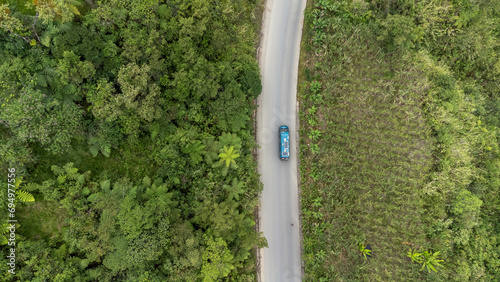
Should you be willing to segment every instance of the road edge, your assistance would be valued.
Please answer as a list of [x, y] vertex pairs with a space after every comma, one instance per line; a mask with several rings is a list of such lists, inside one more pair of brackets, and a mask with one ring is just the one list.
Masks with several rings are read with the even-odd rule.
[[[300, 251], [301, 271], [301, 276], [303, 280], [305, 272], [305, 262], [303, 258], [303, 252], [304, 254], [303, 246], [302, 217], [301, 194], [302, 196], [301, 185], [300, 162], [301, 161], [300, 156], [300, 136], [299, 132], [300, 124], [300, 116], [299, 112], [300, 108], [300, 103], [297, 98], [296, 105], [296, 109], [297, 113], [296, 118], [296, 143], [297, 169], [297, 184], [298, 200], [299, 234]], [[297, 85], [297, 96], [298, 94], [299, 88]], [[300, 55], [299, 57], [299, 65], [300, 63]], [[302, 42], [302, 37], [301, 40]]]
[[[267, 6], [268, 0], [261, 0], [261, 3], [257, 4], [260, 6], [256, 10], [257, 13], [260, 13], [260, 22], [258, 22], [260, 28], [259, 31], [258, 43], [256, 45], [256, 59], [259, 66], [260, 72], [261, 62], [261, 53], [263, 41], [264, 34], [264, 30], [267, 16]], [[252, 101], [255, 107], [252, 113], [253, 122], [254, 130], [254, 139], [257, 146], [253, 148], [252, 152], [254, 161], [258, 162], [257, 163], [257, 169], [258, 171], [259, 155], [259, 146], [257, 137], [258, 131], [257, 113], [259, 105], [258, 100], [262, 92]], [[261, 275], [261, 255], [260, 248], [256, 246], [255, 250], [256, 264], [256, 276], [257, 282], [262, 282]], [[258, 204], [255, 209], [255, 216], [256, 230], [259, 234], [261, 233], [260, 222], [260, 209], [261, 203], [260, 199], [262, 192], [260, 192]], [[262, 182], [258, 183], [263, 186]], [[262, 80], [262, 73], [261, 75], [261, 82]], [[259, 177], [260, 180], [260, 174]]]
[[299, 54], [298, 63], [297, 83], [296, 87], [297, 91], [296, 102], [296, 137], [297, 167], [297, 173], [298, 207], [299, 224], [300, 228], [299, 232], [300, 248], [301, 272], [302, 280], [306, 279], [305, 278], [305, 271], [304, 248], [304, 241], [302, 221], [303, 218], [302, 213], [302, 204], [301, 175], [301, 159], [300, 136], [300, 113], [301, 115], [300, 107], [301, 83], [302, 83], [300, 71], [301, 71], [301, 66], [304, 61], [304, 57], [303, 48], [305, 44], [304, 40], [305, 36], [304, 34], [306, 30], [305, 22], [306, 22], [305, 14], [308, 7], [312, 5], [310, 0], [305, 0], [302, 18], [302, 28], [300, 34]]

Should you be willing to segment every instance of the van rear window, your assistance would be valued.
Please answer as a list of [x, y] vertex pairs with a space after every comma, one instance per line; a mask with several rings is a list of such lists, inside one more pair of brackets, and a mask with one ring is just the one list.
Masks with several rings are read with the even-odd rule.
[[289, 155], [289, 144], [288, 140], [285, 139], [284, 144], [283, 156], [288, 157]]

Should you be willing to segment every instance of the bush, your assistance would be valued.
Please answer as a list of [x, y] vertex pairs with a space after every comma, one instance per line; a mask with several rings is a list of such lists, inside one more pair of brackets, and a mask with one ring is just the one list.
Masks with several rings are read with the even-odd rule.
[[255, 63], [249, 63], [244, 66], [238, 81], [241, 85], [243, 93], [248, 94], [250, 97], [255, 98], [262, 92], [262, 87], [260, 73], [258, 65]]
[[421, 27], [417, 27], [411, 17], [397, 14], [395, 15], [388, 15], [386, 19], [379, 20], [380, 30], [377, 39], [381, 41], [386, 50], [390, 52], [397, 50], [405, 51], [416, 48], [423, 37], [423, 31]]

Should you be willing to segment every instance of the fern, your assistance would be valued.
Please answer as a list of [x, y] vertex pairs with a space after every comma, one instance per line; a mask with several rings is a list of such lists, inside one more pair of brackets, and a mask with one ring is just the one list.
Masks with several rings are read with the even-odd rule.
[[111, 146], [109, 144], [105, 144], [105, 145], [101, 147], [101, 151], [102, 153], [105, 157], [109, 157], [110, 155], [111, 150]]
[[38, 85], [43, 87], [47, 87], [47, 83], [44, 75], [40, 73], [39, 72], [36, 76], [36, 80]]
[[143, 181], [142, 181], [144, 186], [147, 187], [151, 187], [151, 179], [147, 176], [146, 175], [143, 179]]
[[63, 169], [56, 165], [52, 165], [51, 168], [51, 169], [54, 173], [56, 175], [60, 175], [65, 173], [64, 169]]
[[229, 146], [233, 146], [235, 150], [240, 150], [242, 141], [241, 140], [236, 134], [223, 133], [220, 137], [219, 135], [219, 139], [221, 146], [221, 147], [227, 145], [229, 148]]
[[63, 184], [66, 180], [67, 176], [65, 175], [59, 175], [57, 178], [57, 180], [59, 184]]
[[105, 157], [109, 157], [111, 152], [111, 145], [107, 142], [103, 140], [101, 140], [95, 137], [92, 137], [90, 140], [90, 150], [91, 154], [95, 157], [99, 154], [99, 150]]
[[[88, 279], [92, 280], [96, 280], [101, 277], [102, 274], [99, 269], [87, 269], [86, 272]], [[83, 259], [82, 262], [84, 261]]]
[[29, 183], [25, 185], [24, 188], [27, 191], [33, 191], [38, 190], [40, 185], [36, 183]]
[[86, 196], [90, 194], [90, 189], [88, 187], [84, 187], [82, 191], [82, 195]]
[[158, 123], [154, 123], [151, 128], [151, 131], [150, 136], [152, 141], [156, 141], [156, 139], [160, 131], [160, 127]]
[[73, 167], [74, 164], [71, 162], [66, 164], [65, 163], [64, 167], [63, 167], [66, 173], [69, 177], [71, 179], [78, 179], [76, 178], [80, 175], [78, 173], [77, 175], [78, 169]]
[[106, 180], [101, 182], [101, 187], [104, 191], [109, 192], [110, 186], [110, 180]]
[[8, 225], [9, 224], [5, 223], [2, 226], [2, 227], [0, 231], [0, 235], [1, 233], [0, 238], [0, 245], [6, 245], [8, 242], [8, 240], [3, 234], [5, 234], [9, 232]]
[[34, 196], [30, 193], [26, 191], [22, 190], [18, 190], [16, 191], [17, 197], [20, 201], [24, 203], [29, 202], [33, 202], [35, 201]]
[[214, 140], [214, 136], [204, 140], [203, 143], [205, 146], [205, 151], [203, 152], [205, 155], [205, 160], [210, 166], [213, 162], [218, 156], [218, 152], [220, 148], [219, 143], [219, 142]]
[[15, 187], [17, 190], [20, 186], [20, 185], [23, 181], [23, 179], [22, 181], [23, 177], [19, 177], [15, 179]]
[[77, 179], [77, 183], [81, 185], [83, 185], [84, 184], [86, 175], [85, 174], [81, 174], [79, 175], [78, 175]]
[[98, 149], [98, 145], [97, 147], [95, 143], [94, 145], [90, 146], [90, 151], [93, 157], [96, 157], [97, 156], [99, 152]]
[[8, 225], [9, 224], [5, 223], [2, 225], [1, 231], [0, 229], [0, 234], [5, 234], [9, 232]]

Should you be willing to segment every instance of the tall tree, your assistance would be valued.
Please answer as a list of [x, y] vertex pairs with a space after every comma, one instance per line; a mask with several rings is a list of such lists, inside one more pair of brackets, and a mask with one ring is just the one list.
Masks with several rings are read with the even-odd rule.
[[203, 264], [201, 271], [201, 278], [207, 282], [216, 281], [221, 278], [226, 277], [234, 267], [231, 262], [232, 262], [233, 256], [231, 252], [227, 246], [226, 242], [220, 238], [215, 238], [215, 239], [211, 236], [205, 234], [204, 236], [205, 244], [206, 248], [202, 255]]
[[31, 83], [22, 88], [20, 92], [15, 99], [12, 99], [2, 107], [0, 114], [0, 122], [7, 126], [20, 140], [40, 142], [43, 147], [54, 154], [59, 154], [67, 151], [70, 147], [71, 140], [81, 134], [74, 134], [82, 131], [81, 122], [83, 112], [78, 106], [73, 103], [63, 103], [48, 97], [40, 91], [33, 88], [33, 79]]

